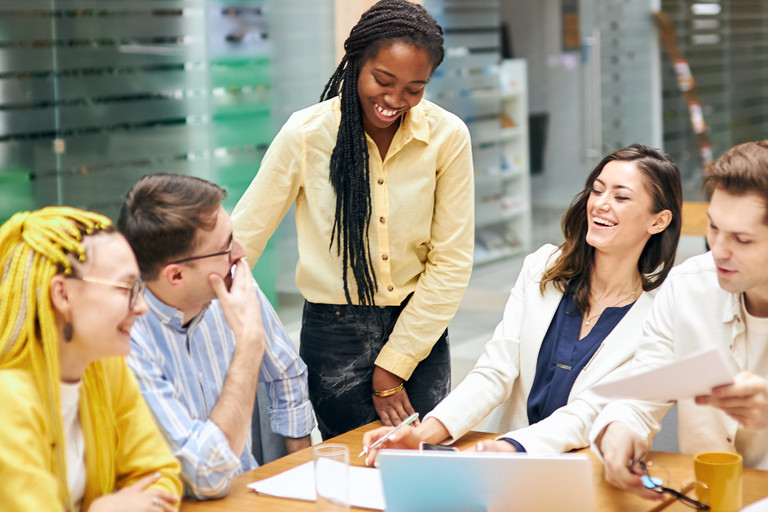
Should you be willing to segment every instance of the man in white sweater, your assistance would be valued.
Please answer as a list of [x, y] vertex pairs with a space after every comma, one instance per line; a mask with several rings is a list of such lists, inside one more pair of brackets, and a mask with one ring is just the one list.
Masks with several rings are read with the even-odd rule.
[[[736, 145], [715, 162], [705, 180], [705, 186], [712, 193], [708, 211], [709, 221], [707, 236], [710, 252], [690, 259], [672, 270], [656, 297], [643, 330], [643, 340], [636, 353], [632, 368], [637, 372], [662, 366], [704, 348], [718, 347], [732, 366], [736, 375], [732, 384], [712, 389], [710, 394], [678, 402], [679, 443], [682, 453], [705, 451], [729, 451], [743, 454], [745, 466], [768, 469], [768, 313], [768, 140]], [[649, 451], [652, 437], [659, 431], [661, 419], [673, 404], [628, 400], [619, 400], [610, 403], [596, 418], [590, 436], [593, 448], [604, 460], [606, 480], [611, 484], [649, 499], [659, 499], [661, 495], [642, 486], [637, 462]]]

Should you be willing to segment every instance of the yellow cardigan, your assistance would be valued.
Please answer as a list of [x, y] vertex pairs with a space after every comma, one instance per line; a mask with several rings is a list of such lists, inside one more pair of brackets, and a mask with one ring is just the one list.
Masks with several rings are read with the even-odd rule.
[[[86, 369], [81, 390], [79, 408], [84, 437], [87, 481], [82, 511], [86, 511], [96, 498], [119, 489], [155, 472], [160, 472], [163, 476], [151, 487], [165, 490], [181, 498], [182, 486], [179, 477], [180, 467], [158, 430], [153, 418], [140, 393], [136, 379], [122, 358], [114, 357], [95, 362]], [[0, 370], [0, 509], [11, 512], [65, 511], [64, 494], [56, 468], [55, 443], [49, 420], [48, 401], [42, 398], [35, 383], [29, 358], [25, 358], [18, 366]], [[96, 425], [97, 409], [102, 407], [109, 421]], [[97, 449], [99, 439], [107, 439], [107, 446]]]

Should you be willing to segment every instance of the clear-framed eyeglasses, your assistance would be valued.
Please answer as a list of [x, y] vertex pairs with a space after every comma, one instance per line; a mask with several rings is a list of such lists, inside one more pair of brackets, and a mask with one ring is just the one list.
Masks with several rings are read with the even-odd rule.
[[89, 276], [80, 276], [68, 275], [65, 277], [91, 283], [101, 284], [129, 291], [129, 298], [128, 309], [129, 311], [133, 310], [140, 296], [142, 296], [146, 288], [146, 284], [142, 280], [138, 279], [130, 284], [122, 282], [105, 279]]
[[641, 480], [646, 488], [662, 494], [668, 494], [672, 496], [683, 504], [695, 510], [710, 510], [709, 501], [709, 490], [703, 482], [695, 481], [684, 484], [679, 491], [671, 487], [669, 483], [669, 473], [663, 466], [653, 463], [653, 461], [641, 461], [637, 462], [642, 472]]

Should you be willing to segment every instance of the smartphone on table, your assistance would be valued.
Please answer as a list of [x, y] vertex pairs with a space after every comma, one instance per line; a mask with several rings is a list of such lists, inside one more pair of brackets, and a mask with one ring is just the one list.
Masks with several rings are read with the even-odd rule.
[[433, 444], [422, 442], [420, 442], [419, 447], [419, 451], [435, 451], [456, 452], [460, 451], [456, 447], [438, 444]]

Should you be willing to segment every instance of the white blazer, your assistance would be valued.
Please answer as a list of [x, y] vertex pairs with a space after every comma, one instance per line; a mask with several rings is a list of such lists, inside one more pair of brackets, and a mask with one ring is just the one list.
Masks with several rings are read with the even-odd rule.
[[503, 317], [472, 371], [427, 417], [434, 417], [442, 422], [455, 440], [462, 436], [490, 414], [488, 427], [491, 432], [504, 433], [522, 444], [528, 453], [558, 453], [588, 446], [588, 435], [594, 418], [609, 401], [590, 392], [589, 388], [597, 383], [626, 376], [630, 368], [629, 363], [641, 338], [642, 324], [652, 303], [652, 293], [644, 292], [602, 343], [575, 381], [568, 398], [568, 403], [543, 420], [533, 425], [528, 425], [527, 400], [534, 380], [540, 347], [563, 295], [550, 282], [542, 295], [539, 286], [543, 271], [557, 259], [557, 246], [546, 245], [527, 257], [506, 305]]

